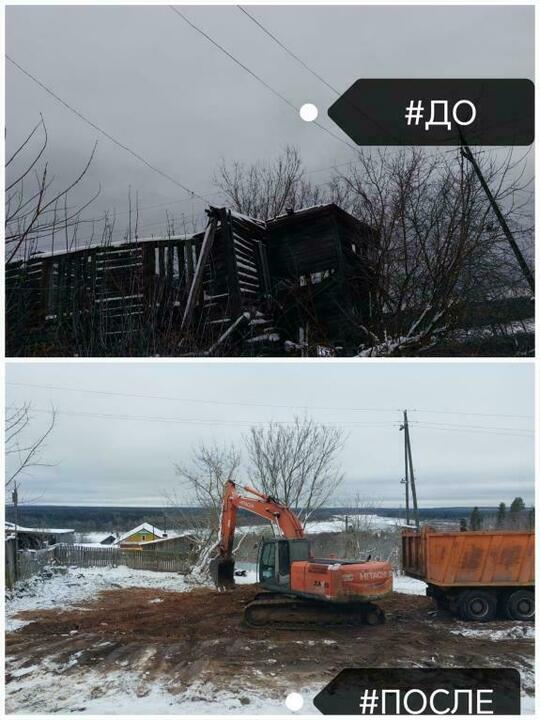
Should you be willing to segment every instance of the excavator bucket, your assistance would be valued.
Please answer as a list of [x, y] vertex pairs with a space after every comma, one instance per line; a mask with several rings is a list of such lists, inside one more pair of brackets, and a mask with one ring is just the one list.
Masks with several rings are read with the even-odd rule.
[[211, 577], [217, 589], [220, 589], [235, 586], [234, 576], [235, 560], [230, 558], [216, 557], [211, 560], [209, 567]]

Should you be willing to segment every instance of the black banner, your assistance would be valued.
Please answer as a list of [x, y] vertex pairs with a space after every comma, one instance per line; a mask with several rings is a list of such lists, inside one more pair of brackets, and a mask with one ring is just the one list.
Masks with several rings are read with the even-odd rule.
[[388, 668], [371, 669], [353, 668], [341, 671], [314, 699], [314, 705], [322, 713], [328, 715], [393, 715], [397, 714], [414, 715], [502, 715], [520, 715], [520, 673], [514, 669], [456, 669], [428, 668], [424, 669]]
[[328, 110], [329, 117], [357, 144], [362, 146], [385, 145], [460, 145], [463, 139], [470, 145], [499, 146], [530, 145], [534, 140], [534, 84], [528, 79], [362, 79], [355, 82]]

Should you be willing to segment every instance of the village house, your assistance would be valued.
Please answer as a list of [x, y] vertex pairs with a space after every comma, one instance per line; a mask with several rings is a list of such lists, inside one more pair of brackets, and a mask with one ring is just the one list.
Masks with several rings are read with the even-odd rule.
[[108, 546], [115, 544], [117, 537], [115, 534], [110, 533], [107, 536], [100, 540], [99, 544], [101, 545]]
[[180, 534], [174, 531], [164, 531], [152, 524], [144, 521], [143, 523], [122, 535], [112, 543], [124, 550], [135, 551], [141, 551], [157, 553], [171, 553], [185, 557], [193, 551], [195, 544], [193, 537], [188, 533]]
[[6, 539], [17, 537], [17, 546], [19, 550], [36, 550], [61, 543], [70, 544], [74, 543], [75, 532], [74, 529], [33, 528], [25, 527], [6, 521], [5, 526]]
[[153, 524], [144, 522], [117, 538], [112, 544], [118, 546], [122, 549], [133, 550], [140, 550], [143, 545], [150, 542], [158, 540], [167, 539], [170, 535]]
[[141, 544], [140, 549], [145, 552], [164, 553], [173, 553], [185, 557], [189, 555], [195, 550], [196, 546], [194, 538], [189, 534], [182, 534], [158, 539]]
[[266, 222], [223, 208], [209, 207], [207, 230], [195, 234], [145, 238], [97, 246], [35, 253], [6, 267], [6, 280], [9, 354], [20, 354], [20, 342], [56, 344], [59, 354], [152, 354], [158, 352], [181, 355], [200, 354], [283, 355], [302, 352], [308, 344], [342, 348], [345, 354], [353, 352], [358, 340], [352, 327], [367, 321], [370, 310], [370, 293], [373, 280], [369, 268], [369, 250], [375, 240], [372, 229], [332, 203], [285, 213]]
[[[374, 343], [368, 329], [377, 317], [380, 291], [375, 269], [378, 239], [376, 231], [335, 204], [331, 203], [302, 209], [289, 209], [285, 214], [263, 221], [225, 208], [209, 207], [207, 230], [193, 234], [143, 238], [68, 249], [33, 250], [24, 258], [7, 264], [5, 273], [7, 332], [7, 355], [25, 355], [219, 356], [356, 355], [360, 346]], [[526, 296], [463, 308], [462, 338], [444, 349], [445, 354], [514, 354], [516, 341], [522, 355], [534, 348], [534, 302]], [[501, 327], [510, 333], [491, 340], [490, 327]], [[401, 330], [393, 327], [394, 316], [384, 316], [390, 334]]]

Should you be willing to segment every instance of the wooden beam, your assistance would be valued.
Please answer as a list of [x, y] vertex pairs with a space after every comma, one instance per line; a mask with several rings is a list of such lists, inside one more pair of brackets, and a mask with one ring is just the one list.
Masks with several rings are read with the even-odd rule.
[[214, 239], [217, 222], [217, 218], [212, 218], [209, 222], [206, 229], [192, 282], [190, 288], [181, 326], [181, 330], [185, 330], [189, 326], [198, 297], [206, 264]]

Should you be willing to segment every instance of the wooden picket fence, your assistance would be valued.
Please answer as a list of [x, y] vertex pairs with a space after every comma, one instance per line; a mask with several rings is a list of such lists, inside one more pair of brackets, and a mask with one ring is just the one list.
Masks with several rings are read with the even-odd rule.
[[126, 566], [133, 569], [147, 570], [159, 572], [174, 572], [185, 573], [189, 571], [189, 562], [188, 558], [177, 553], [161, 551], [134, 551], [124, 550], [117, 547], [87, 547], [80, 545], [60, 544], [34, 551], [26, 550], [15, 551], [14, 542], [6, 542], [5, 563], [5, 582], [7, 588], [13, 588], [17, 582], [26, 580], [40, 573], [44, 567], [55, 564], [82, 567], [109, 567]]
[[186, 572], [188, 568], [187, 558], [173, 552], [149, 551], [137, 551], [125, 550], [115, 547], [88, 547], [81, 545], [60, 544], [55, 546], [55, 559], [59, 564], [83, 567], [108, 567], [125, 566], [135, 569], [174, 572]]
[[39, 550], [25, 550], [16, 552], [14, 543], [10, 543], [6, 542], [5, 565], [5, 580], [7, 588], [13, 588], [16, 582], [26, 580], [40, 573], [43, 568], [53, 563], [55, 559], [55, 547], [44, 548]]

